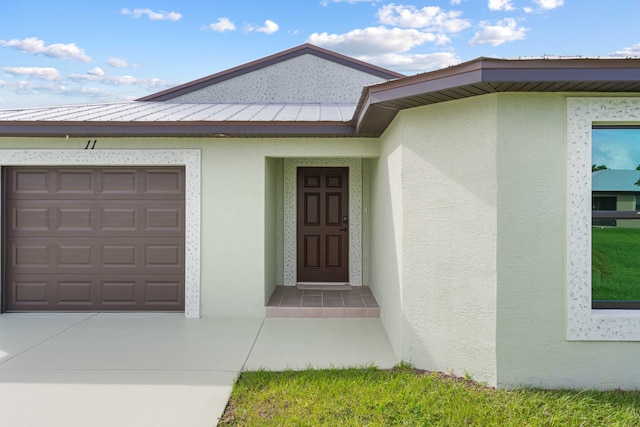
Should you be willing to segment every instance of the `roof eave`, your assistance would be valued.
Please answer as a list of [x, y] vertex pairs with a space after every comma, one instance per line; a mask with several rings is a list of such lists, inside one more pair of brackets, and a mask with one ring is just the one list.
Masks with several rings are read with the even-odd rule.
[[586, 92], [605, 93], [640, 92], [640, 60], [611, 59], [607, 60], [589, 60], [585, 59], [573, 60], [500, 60], [485, 58], [478, 59], [445, 69], [366, 87], [356, 109], [357, 132], [382, 134], [400, 110], [479, 95], [500, 92]]
[[348, 137], [361, 136], [356, 134], [353, 122], [148, 122], [54, 122], [0, 122], [0, 137], [28, 136], [37, 137], [185, 137]]

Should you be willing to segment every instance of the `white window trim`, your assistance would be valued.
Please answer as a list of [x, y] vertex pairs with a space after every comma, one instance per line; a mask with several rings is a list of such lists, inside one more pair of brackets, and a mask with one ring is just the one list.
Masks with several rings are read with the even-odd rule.
[[619, 125], [640, 124], [640, 97], [576, 97], [567, 99], [567, 288], [567, 340], [584, 341], [633, 341], [640, 340], [640, 310], [592, 310], [591, 265], [591, 199], [592, 129], [593, 125]]
[[0, 151], [0, 166], [185, 166], [185, 308], [185, 318], [200, 318], [200, 240], [201, 158], [201, 151], [196, 149], [173, 150], [28, 150], [13, 150], [9, 149]]

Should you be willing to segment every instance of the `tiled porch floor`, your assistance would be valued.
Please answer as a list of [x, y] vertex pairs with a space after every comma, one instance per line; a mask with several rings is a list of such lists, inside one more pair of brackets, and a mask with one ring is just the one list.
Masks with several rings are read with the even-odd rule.
[[293, 286], [278, 286], [267, 303], [266, 317], [277, 318], [351, 318], [380, 317], [380, 309], [373, 295], [368, 287], [353, 287], [349, 290], [343, 290], [299, 289]]

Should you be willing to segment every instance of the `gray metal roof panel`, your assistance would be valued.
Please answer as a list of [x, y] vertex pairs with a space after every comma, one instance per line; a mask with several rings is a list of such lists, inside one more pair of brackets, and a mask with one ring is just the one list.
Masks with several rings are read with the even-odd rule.
[[281, 110], [278, 114], [278, 119], [284, 121], [296, 121], [301, 109], [301, 105], [296, 105], [286, 104]]
[[183, 104], [163, 102], [143, 102], [134, 101], [108, 104], [90, 104], [79, 106], [63, 106], [40, 108], [0, 110], [0, 121], [27, 122], [49, 121], [55, 122], [187, 122], [210, 121], [215, 122], [256, 121], [260, 122], [287, 121], [293, 122], [328, 121], [346, 122], [351, 119], [356, 108], [356, 104], [217, 104]]
[[277, 120], [282, 120], [279, 116], [285, 105], [283, 104], [270, 104], [267, 105], [251, 118], [251, 120], [258, 121], [274, 120], [279, 121]]

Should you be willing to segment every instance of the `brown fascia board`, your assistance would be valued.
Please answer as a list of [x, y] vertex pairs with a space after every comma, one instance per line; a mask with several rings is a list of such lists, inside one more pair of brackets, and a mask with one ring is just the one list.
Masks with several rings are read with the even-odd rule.
[[[354, 116], [357, 120], [357, 132], [378, 133], [383, 132], [399, 111], [404, 100], [421, 95], [426, 96], [455, 89], [473, 86], [475, 92], [479, 94], [497, 92], [495, 85], [503, 83], [530, 83], [534, 82], [549, 83], [582, 82], [640, 82], [640, 59], [538, 59], [510, 60], [486, 58], [482, 57], [462, 64], [435, 71], [399, 79], [364, 88], [363, 93]], [[412, 103], [406, 102], [407, 108], [418, 106], [413, 99]]]
[[252, 72], [302, 55], [309, 54], [361, 71], [389, 80], [405, 77], [405, 75], [357, 60], [341, 54], [309, 44], [304, 44], [242, 65], [199, 79], [153, 94], [135, 100], [138, 101], [166, 101], [184, 94]]
[[147, 123], [135, 122], [48, 122], [5, 121], [0, 123], [0, 137], [26, 136], [39, 137], [191, 137], [342, 137], [361, 136], [355, 134], [355, 127], [353, 123], [347, 122], [208, 122], [151, 122]]

